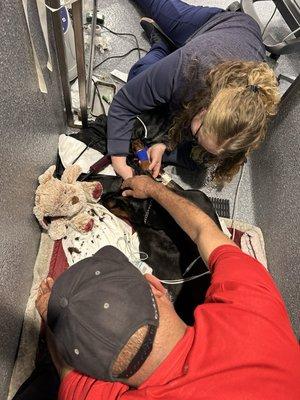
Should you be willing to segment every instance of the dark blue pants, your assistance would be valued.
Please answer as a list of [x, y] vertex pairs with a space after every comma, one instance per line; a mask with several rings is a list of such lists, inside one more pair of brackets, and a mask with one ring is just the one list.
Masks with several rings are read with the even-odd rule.
[[[146, 16], [152, 18], [157, 23], [167, 36], [179, 47], [183, 46], [188, 38], [208, 21], [213, 16], [222, 11], [222, 9], [213, 7], [194, 6], [187, 4], [180, 0], [133, 0], [141, 9]], [[128, 80], [129, 80], [149, 67], [149, 66], [170, 54], [170, 48], [163, 42], [158, 42], [153, 45], [148, 53], [136, 63], [134, 64], [129, 73]]]
[[[177, 47], [183, 46], [188, 38], [206, 23], [213, 16], [223, 11], [222, 9], [213, 7], [194, 6], [187, 4], [180, 0], [134, 0], [137, 5], [141, 8], [145, 16], [152, 18], [160, 27], [169, 38], [174, 42]], [[154, 44], [146, 55], [133, 65], [129, 73], [128, 80], [130, 80], [156, 62], [170, 54], [170, 48], [162, 41]], [[172, 153], [165, 153], [163, 159], [163, 164], [171, 164], [184, 167], [193, 170], [198, 168], [196, 163], [191, 159], [190, 155], [192, 147], [192, 142], [185, 142], [179, 145]]]

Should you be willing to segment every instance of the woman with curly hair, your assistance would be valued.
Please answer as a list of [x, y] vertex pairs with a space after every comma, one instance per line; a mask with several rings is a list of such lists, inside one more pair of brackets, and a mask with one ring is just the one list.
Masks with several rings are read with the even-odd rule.
[[153, 144], [149, 149], [150, 167], [154, 177], [158, 175], [162, 162], [169, 160], [192, 169], [204, 162], [210, 162], [216, 165], [214, 176], [216, 183], [223, 183], [231, 180], [252, 150], [256, 149], [265, 138], [268, 120], [276, 113], [280, 97], [276, 78], [274, 73], [265, 62], [265, 52], [258, 24], [249, 16], [240, 12], [229, 12], [218, 8], [193, 6], [178, 0], [137, 0], [135, 1], [151, 19], [143, 17], [141, 24], [151, 44], [151, 50], [131, 68], [129, 75], [129, 80], [115, 97], [110, 108], [108, 119], [108, 152], [112, 157], [112, 163], [115, 171], [125, 179], [133, 175], [133, 171], [126, 163], [134, 121], [137, 115], [163, 105], [168, 105], [168, 119], [171, 115], [169, 133], [158, 143]]

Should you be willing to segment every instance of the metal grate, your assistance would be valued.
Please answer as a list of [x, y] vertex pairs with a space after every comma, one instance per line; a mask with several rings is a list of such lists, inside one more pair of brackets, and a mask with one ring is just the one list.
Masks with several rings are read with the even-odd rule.
[[229, 201], [228, 199], [224, 199], [212, 197], [210, 197], [210, 199], [218, 216], [226, 218], [230, 218], [230, 208]]

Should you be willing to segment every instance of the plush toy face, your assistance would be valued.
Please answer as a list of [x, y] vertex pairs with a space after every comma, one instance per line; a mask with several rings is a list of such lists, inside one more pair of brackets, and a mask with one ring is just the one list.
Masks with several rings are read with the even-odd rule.
[[54, 178], [49, 181], [39, 186], [36, 192], [36, 205], [42, 208], [44, 216], [59, 217], [72, 217], [82, 210], [87, 204], [84, 193], [79, 185], [64, 183]]
[[81, 168], [76, 165], [67, 166], [60, 179], [54, 178], [55, 166], [54, 164], [38, 177], [39, 185], [36, 191], [35, 204], [33, 212], [42, 227], [49, 232], [49, 236], [54, 240], [60, 239], [66, 235], [68, 227], [84, 233], [92, 229], [94, 221], [91, 215], [85, 212], [88, 202], [97, 203], [100, 198], [102, 191], [102, 185], [98, 182], [82, 182], [77, 180], [81, 172]]

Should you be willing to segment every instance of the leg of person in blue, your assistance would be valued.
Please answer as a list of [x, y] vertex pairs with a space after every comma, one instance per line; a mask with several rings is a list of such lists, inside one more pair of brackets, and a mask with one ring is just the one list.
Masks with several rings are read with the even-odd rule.
[[138, 5], [145, 14], [145, 16], [153, 19], [170, 39], [180, 48], [192, 34], [200, 28], [212, 17], [218, 13], [224, 11], [220, 8], [212, 7], [198, 6], [190, 5], [180, 0], [134, 0], [134, 3]]
[[[159, 26], [162, 30], [174, 43], [176, 47], [180, 47], [184, 45], [187, 39], [200, 28], [212, 17], [223, 10], [215, 7], [193, 6], [186, 3], [180, 0], [135, 0], [134, 2], [139, 6], [146, 16], [152, 18]], [[150, 39], [151, 47], [149, 52], [136, 63], [134, 64], [129, 73], [128, 81], [148, 68], [149, 66], [170, 54], [172, 50], [166, 41], [157, 33]]]
[[[183, 46], [189, 37], [204, 25], [210, 18], [223, 11], [221, 8], [190, 5], [180, 0], [135, 0], [134, 3], [138, 5], [146, 17], [153, 19], [160, 28], [173, 42], [177, 48]], [[146, 33], [151, 44], [151, 48], [149, 52], [136, 63], [134, 64], [129, 73], [128, 80], [133, 78], [140, 73], [144, 71], [150, 66], [168, 55], [174, 50], [155, 29], [148, 26]], [[163, 158], [164, 162], [182, 166], [194, 170], [197, 168], [196, 164], [190, 159], [191, 143], [180, 144], [177, 149], [169, 154], [165, 154]]]

